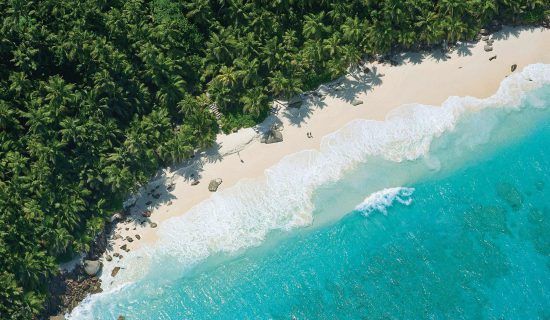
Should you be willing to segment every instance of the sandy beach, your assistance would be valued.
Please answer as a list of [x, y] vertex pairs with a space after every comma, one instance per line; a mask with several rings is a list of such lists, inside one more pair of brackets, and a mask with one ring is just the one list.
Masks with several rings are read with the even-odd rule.
[[[112, 249], [106, 254], [125, 253], [119, 248], [125, 244], [128, 250], [135, 250], [143, 244], [151, 244], [157, 240], [156, 229], [151, 227], [151, 222], [159, 226], [169, 218], [185, 214], [192, 207], [211, 196], [208, 185], [211, 180], [219, 178], [223, 180], [217, 192], [234, 186], [241, 179], [260, 177], [269, 168], [286, 156], [307, 149], [318, 149], [322, 137], [340, 128], [354, 119], [366, 119], [383, 120], [390, 111], [405, 104], [418, 103], [438, 106], [450, 96], [472, 96], [480, 98], [488, 97], [495, 92], [503, 79], [512, 73], [511, 66], [517, 64], [516, 73], [531, 63], [550, 63], [550, 30], [537, 28], [506, 28], [491, 37], [495, 39], [493, 52], [486, 52], [484, 48], [485, 42], [464, 43], [455, 47], [446, 55], [439, 52], [425, 53], [407, 53], [393, 57], [399, 65], [373, 63], [368, 65], [372, 71], [367, 74], [351, 74], [343, 78], [340, 85], [322, 99], [310, 95], [300, 109], [290, 109], [275, 103], [275, 113], [261, 125], [256, 128], [243, 129], [230, 135], [218, 135], [216, 146], [197, 155], [192, 161], [173, 168], [168, 168], [145, 188], [131, 209], [132, 216], [118, 224], [112, 240]], [[271, 144], [260, 143], [261, 134], [275, 122], [282, 123], [283, 142]], [[142, 212], [150, 209], [151, 215], [143, 224]], [[363, 103], [355, 106], [351, 103], [357, 99]], [[125, 240], [128, 236], [132, 238], [132, 243]], [[191, 185], [196, 179], [200, 183]], [[307, 132], [313, 135], [308, 139]], [[172, 183], [173, 188], [167, 188]]]

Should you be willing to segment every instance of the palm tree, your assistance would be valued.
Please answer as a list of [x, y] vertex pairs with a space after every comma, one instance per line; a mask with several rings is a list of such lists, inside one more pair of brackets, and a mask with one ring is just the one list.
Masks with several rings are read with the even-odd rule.
[[240, 102], [243, 103], [243, 111], [254, 116], [254, 117], [258, 117], [261, 113], [267, 106], [268, 97], [264, 93], [262, 87], [256, 87], [251, 90], [249, 90], [240, 98]]
[[309, 14], [304, 17], [303, 31], [303, 35], [307, 38], [312, 39], [320, 39], [327, 30], [327, 28], [323, 21], [325, 16], [325, 12], [321, 12], [317, 14]]

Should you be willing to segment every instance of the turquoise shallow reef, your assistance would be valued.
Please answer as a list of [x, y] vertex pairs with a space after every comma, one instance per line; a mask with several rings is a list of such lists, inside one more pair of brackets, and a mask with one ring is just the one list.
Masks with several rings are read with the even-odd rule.
[[[327, 179], [314, 188], [309, 196], [311, 205], [296, 210], [310, 210], [311, 219], [300, 223], [271, 228], [248, 246], [238, 246], [235, 250], [210, 248], [210, 256], [196, 260], [180, 258], [189, 248], [175, 254], [175, 244], [168, 254], [157, 254], [147, 265], [148, 271], [126, 284], [89, 298], [70, 316], [75, 319], [112, 319], [122, 314], [128, 319], [549, 319], [550, 312], [550, 86], [542, 85], [523, 94], [523, 98], [507, 107], [492, 107], [462, 113], [456, 123], [415, 146], [428, 152], [397, 157], [383, 153], [371, 152], [335, 179]], [[168, 235], [158, 246], [169, 246], [177, 229], [164, 229]], [[242, 227], [239, 240], [247, 237], [248, 228]]]

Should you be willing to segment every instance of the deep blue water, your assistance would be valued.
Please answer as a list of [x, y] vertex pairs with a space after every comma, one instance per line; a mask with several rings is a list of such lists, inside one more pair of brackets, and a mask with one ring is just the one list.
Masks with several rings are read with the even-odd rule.
[[[175, 277], [143, 279], [115, 294], [95, 301], [92, 310], [94, 319], [110, 319], [122, 314], [128, 319], [550, 319], [550, 86], [534, 92], [535, 102], [545, 101], [547, 108], [529, 108], [508, 112], [492, 110], [468, 116], [454, 131], [434, 140], [429, 157], [397, 164], [375, 158], [346, 174], [341, 180], [325, 185], [315, 193], [315, 223], [309, 227], [271, 233], [263, 245], [229, 255], [216, 255]], [[369, 195], [383, 187], [412, 187], [410, 195], [402, 193], [392, 205], [368, 210], [352, 209]], [[462, 139], [479, 123], [497, 125], [483, 141], [467, 147]], [[408, 185], [394, 184], [415, 176]], [[164, 265], [164, 272], [170, 272], [170, 265]]]

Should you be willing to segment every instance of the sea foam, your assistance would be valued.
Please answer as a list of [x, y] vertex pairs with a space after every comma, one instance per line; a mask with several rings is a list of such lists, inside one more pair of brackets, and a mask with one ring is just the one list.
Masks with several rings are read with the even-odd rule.
[[[314, 208], [312, 197], [314, 191], [322, 185], [338, 179], [347, 171], [372, 156], [398, 162], [417, 159], [427, 155], [433, 140], [448, 131], [452, 131], [462, 115], [488, 108], [517, 109], [526, 93], [550, 82], [550, 65], [537, 64], [528, 66], [520, 73], [513, 74], [502, 82], [498, 92], [485, 100], [471, 97], [450, 97], [439, 107], [416, 104], [406, 105], [390, 113], [385, 121], [363, 120], [354, 120], [336, 132], [323, 137], [319, 150], [307, 150], [287, 156], [274, 166], [266, 170], [263, 178], [242, 180], [234, 186], [217, 193], [180, 216], [169, 219], [160, 225], [158, 242], [152, 247], [146, 247], [129, 253], [122, 262], [128, 267], [120, 271], [115, 279], [111, 278], [109, 268], [115, 266], [106, 264], [102, 278], [104, 290], [108, 292], [111, 287], [119, 287], [121, 283], [136, 281], [145, 276], [154, 276], [155, 269], [167, 270], [159, 267], [171, 260], [174, 270], [183, 270], [216, 253], [229, 253], [261, 244], [269, 232], [275, 230], [286, 230], [311, 225], [313, 218], [312, 212]], [[407, 203], [412, 190], [403, 188], [385, 190], [370, 196], [359, 206], [362, 211], [381, 209], [380, 205], [394, 200]], [[88, 308], [81, 304], [73, 314], [78, 314]]]
[[362, 212], [365, 215], [367, 215], [374, 211], [379, 211], [385, 214], [387, 213], [387, 208], [391, 207], [395, 201], [396, 202], [409, 206], [412, 202], [411, 196], [414, 192], [414, 188], [398, 187], [394, 188], [387, 188], [377, 192], [373, 193], [366, 197], [364, 201], [360, 204], [356, 206], [355, 210]]

